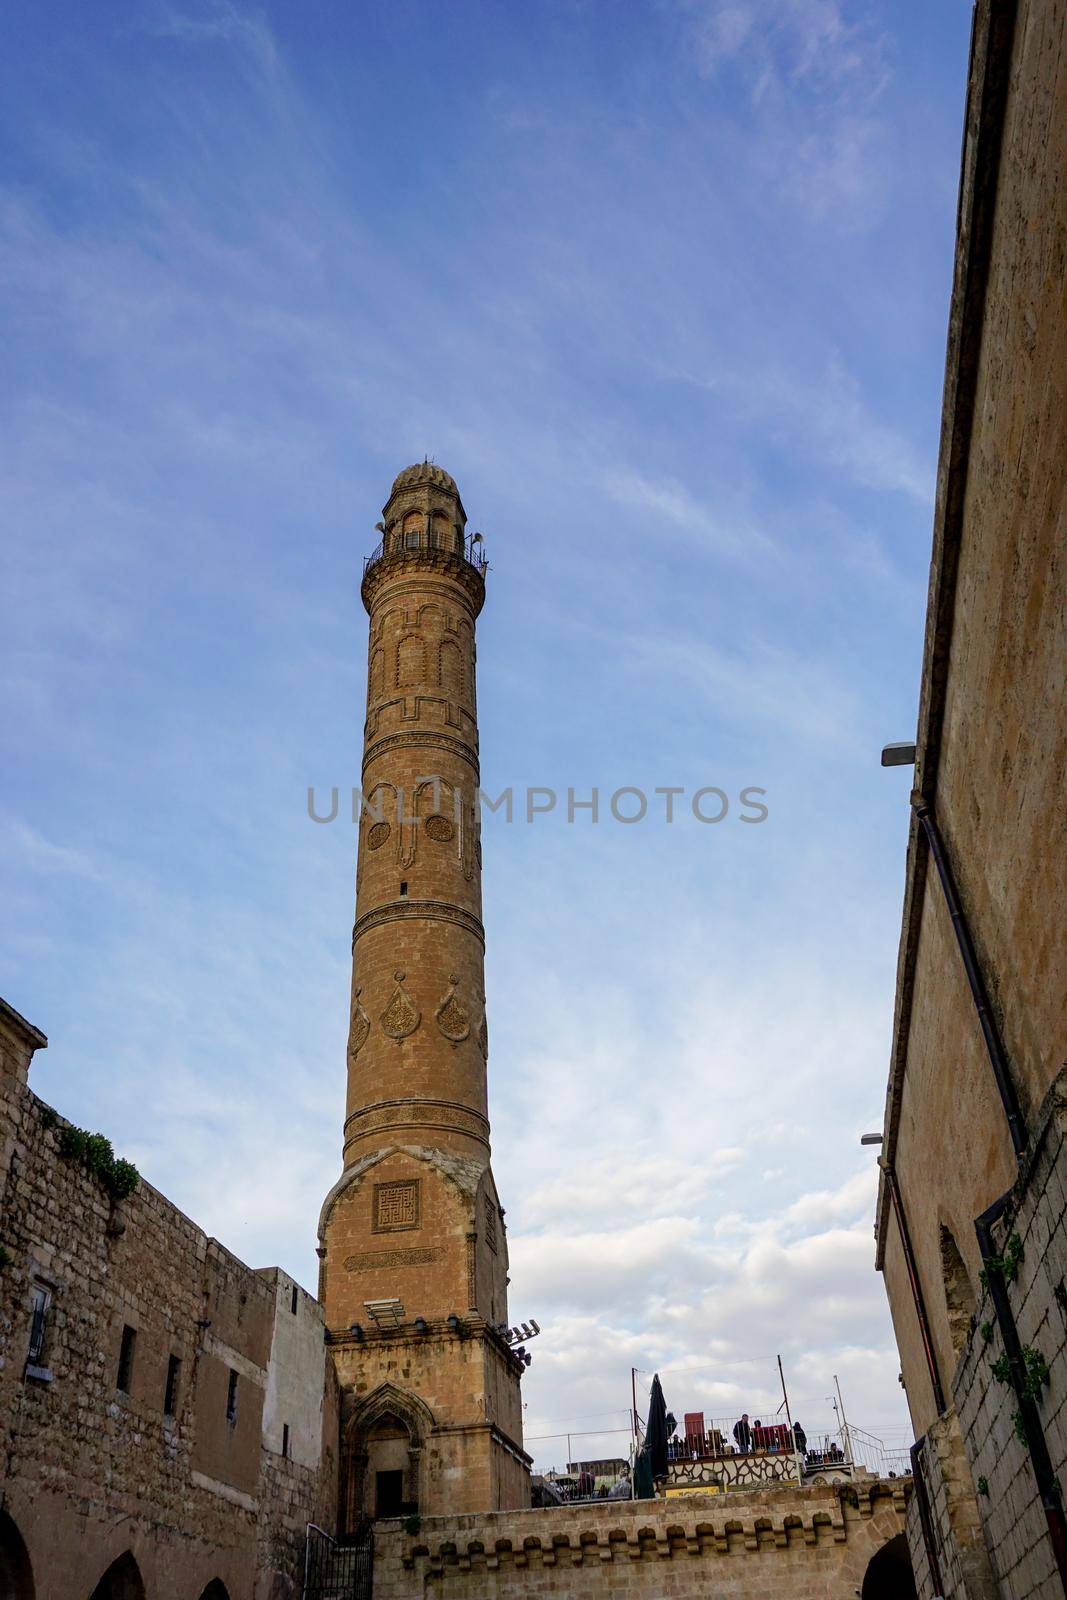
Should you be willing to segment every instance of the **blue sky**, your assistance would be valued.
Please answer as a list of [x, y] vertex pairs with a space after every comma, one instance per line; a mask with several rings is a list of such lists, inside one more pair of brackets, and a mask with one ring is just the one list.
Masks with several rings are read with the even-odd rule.
[[914, 731], [969, 25], [965, 4], [800, 0], [250, 5], [222, 0], [94, 6], [43, 3], [11, 17], [3, 62], [0, 272], [3, 282], [4, 720], [2, 993], [50, 1036], [33, 1083], [63, 1114], [105, 1130], [173, 1200], [252, 1264], [279, 1262], [314, 1287], [314, 1217], [340, 1162], [354, 830], [309, 822], [305, 790], [357, 782], [365, 682], [360, 566], [395, 471], [429, 454], [454, 474], [493, 564], [478, 638], [484, 786], [680, 787], [765, 788], [768, 821], [588, 821], [484, 822], [494, 1162], [511, 1232], [513, 1313], [544, 1326], [525, 1385], [528, 1433], [624, 1425], [631, 1367], [668, 1369], [671, 1408], [729, 1411], [774, 1389], [766, 1358], [782, 1351], [798, 1413], [818, 1425], [837, 1371], [856, 1421], [898, 1438], [906, 1420], [871, 1236], [874, 1166], [857, 1137], [882, 1119], [911, 772], [879, 769], [879, 747]]

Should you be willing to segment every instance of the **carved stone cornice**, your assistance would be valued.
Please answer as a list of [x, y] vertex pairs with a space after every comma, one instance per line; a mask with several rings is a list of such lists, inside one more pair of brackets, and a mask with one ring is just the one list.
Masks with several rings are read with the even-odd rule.
[[463, 557], [445, 549], [420, 547], [416, 549], [395, 551], [384, 555], [367, 568], [362, 581], [361, 596], [366, 609], [370, 613], [382, 589], [388, 585], [392, 593], [402, 592], [406, 589], [425, 591], [427, 578], [439, 577], [450, 580], [462, 589], [473, 619], [478, 616], [485, 600], [485, 581], [481, 571]]
[[388, 902], [365, 913], [356, 919], [352, 936], [353, 950], [359, 938], [372, 929], [400, 920], [437, 920], [451, 923], [474, 935], [485, 949], [484, 927], [480, 919], [462, 907], [449, 902], [433, 900], [412, 900], [407, 898]]
[[366, 748], [361, 769], [365, 774], [371, 763], [386, 754], [402, 748], [425, 748], [446, 751], [457, 756], [468, 763], [474, 772], [476, 781], [480, 783], [480, 769], [477, 750], [468, 742], [457, 736], [443, 732], [407, 732], [386, 734], [374, 739]]
[[375, 1102], [352, 1113], [345, 1119], [344, 1136], [346, 1145], [375, 1134], [398, 1134], [406, 1130], [434, 1130], [451, 1133], [458, 1132], [475, 1140], [489, 1149], [489, 1123], [483, 1114], [460, 1102], [448, 1100], [402, 1099]]

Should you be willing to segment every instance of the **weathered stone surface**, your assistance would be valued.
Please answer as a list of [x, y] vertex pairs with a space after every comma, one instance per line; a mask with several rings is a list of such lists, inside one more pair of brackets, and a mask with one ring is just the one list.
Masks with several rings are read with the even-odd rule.
[[[1067, 322], [1062, 311], [1067, 249], [1067, 6], [1063, 0], [978, 1], [973, 32], [917, 748], [916, 789], [936, 817], [1025, 1126], [1028, 1154], [1010, 1208], [1026, 1249], [1010, 1297], [1021, 1338], [1047, 1361], [1052, 1378], [1038, 1405], [1054, 1470], [1064, 1473], [1064, 1198], [1067, 1186], [1057, 1119], [1040, 1111], [1067, 1058], [1067, 989], [1062, 951], [1062, 908], [1067, 902], [1067, 855], [1062, 805], [1067, 759], [1067, 521], [1063, 465], [1067, 455]], [[895, 1179], [914, 1253], [914, 1281], [887, 1177], [879, 1198], [878, 1261], [885, 1275], [909, 1405], [922, 1456], [942, 1591], [948, 1597], [999, 1594], [1014, 1600], [1061, 1592], [1032, 1463], [1010, 1421], [1017, 1402], [989, 1370], [1003, 1349], [999, 1333], [987, 1341], [973, 1331], [992, 1321], [974, 1221], [1015, 1183], [1017, 1169], [1009, 1127], [942, 885], [920, 827], [912, 821], [883, 1162]], [[908, 1522], [922, 1595], [936, 1588], [916, 1507]]]
[[[521, 1448], [520, 1364], [494, 1329], [508, 1321], [506, 1229], [490, 1166], [475, 685], [475, 623], [485, 597], [484, 573], [465, 556], [463, 508], [453, 479], [430, 463], [400, 473], [385, 508], [382, 551], [367, 569], [362, 590], [370, 621], [363, 787], [366, 808], [360, 824], [343, 1175], [327, 1197], [320, 1221], [320, 1293], [343, 1394], [342, 1523], [350, 1530], [379, 1507], [387, 1474], [401, 1476], [403, 1504], [427, 1514], [529, 1504], [527, 1460]], [[403, 1301], [402, 1327], [380, 1333], [366, 1303], [394, 1298]]]
[[[58, 1150], [63, 1123], [25, 1085], [32, 1040], [23, 1021], [0, 1008], [0, 1239], [12, 1260], [0, 1274], [0, 1502], [27, 1546], [38, 1600], [85, 1597], [113, 1561], [130, 1551], [151, 1597], [197, 1595], [216, 1577], [233, 1600], [253, 1600], [277, 1581], [296, 1583], [302, 1570], [305, 1522], [333, 1519], [336, 1496], [337, 1397], [318, 1304], [279, 1269], [254, 1272], [205, 1234], [145, 1181], [121, 1203], [122, 1231], [113, 1226], [115, 1210], [101, 1181]], [[48, 1295], [43, 1347], [27, 1367], [34, 1291]], [[117, 1387], [124, 1327], [135, 1330], [126, 1390]], [[172, 1416], [165, 1411], [171, 1358], [179, 1361]], [[228, 1417], [231, 1373], [236, 1373], [234, 1416]], [[282, 1458], [283, 1438], [294, 1458]]]
[[872, 1558], [903, 1531], [910, 1480], [869, 1480], [844, 1489], [784, 1487], [766, 1491], [680, 1497], [667, 1501], [617, 1502], [550, 1509], [424, 1519], [417, 1533], [407, 1533], [399, 1523], [379, 1524], [376, 1533], [375, 1600], [419, 1600], [429, 1592], [443, 1600], [524, 1600], [528, 1596], [558, 1596], [562, 1600], [691, 1600], [763, 1600], [787, 1594], [791, 1600], [855, 1600]]

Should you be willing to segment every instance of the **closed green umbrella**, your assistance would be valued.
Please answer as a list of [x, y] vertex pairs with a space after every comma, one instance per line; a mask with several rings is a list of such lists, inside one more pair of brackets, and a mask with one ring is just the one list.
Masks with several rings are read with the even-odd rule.
[[670, 1431], [665, 1401], [659, 1377], [655, 1374], [651, 1388], [647, 1423], [645, 1435], [645, 1448], [648, 1452], [651, 1471], [653, 1478], [666, 1477], [668, 1468], [667, 1445]]

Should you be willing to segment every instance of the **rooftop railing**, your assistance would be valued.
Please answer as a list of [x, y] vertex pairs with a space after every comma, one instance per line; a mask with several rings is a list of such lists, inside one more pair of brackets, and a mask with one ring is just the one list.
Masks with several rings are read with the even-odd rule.
[[784, 1421], [766, 1422], [733, 1418], [708, 1420], [702, 1413], [693, 1413], [668, 1442], [668, 1459], [675, 1462], [706, 1461], [755, 1454], [796, 1454], [804, 1473], [830, 1468], [851, 1473], [854, 1468], [866, 1469], [882, 1476], [904, 1476], [910, 1472], [910, 1458], [907, 1451], [887, 1447], [883, 1440], [850, 1423], [847, 1430], [821, 1427], [799, 1430], [795, 1436]]
[[466, 538], [460, 549], [439, 534], [433, 531], [427, 536], [422, 530], [406, 533], [398, 531], [385, 535], [372, 552], [363, 559], [363, 576], [385, 556], [424, 549], [447, 551], [457, 556], [484, 577], [488, 564], [484, 554], [484, 545], [480, 534], [475, 533]]

